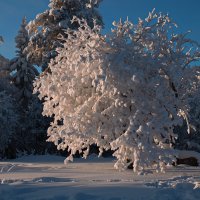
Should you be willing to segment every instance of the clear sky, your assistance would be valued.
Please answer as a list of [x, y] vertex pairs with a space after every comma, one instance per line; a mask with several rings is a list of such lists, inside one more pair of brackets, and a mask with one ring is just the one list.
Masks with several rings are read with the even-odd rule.
[[[125, 20], [127, 15], [132, 22], [137, 22], [138, 16], [142, 18], [147, 16], [148, 12], [155, 8], [158, 12], [169, 13], [172, 18], [176, 21], [179, 26], [179, 31], [184, 32], [188, 30], [193, 31], [190, 35], [191, 38], [198, 41], [200, 44], [200, 0], [104, 0], [99, 10], [103, 17], [105, 25], [105, 29], [104, 32], [108, 32], [112, 26], [112, 22], [121, 18]], [[6, 57], [11, 58], [15, 56], [15, 47], [14, 38], [16, 35], [21, 22], [23, 16], [27, 16], [28, 21], [32, 19], [39, 13], [43, 11], [48, 8], [48, 4], [49, 0], [0, 0], [0, 33], [4, 38], [5, 42], [0, 48], [0, 53]]]

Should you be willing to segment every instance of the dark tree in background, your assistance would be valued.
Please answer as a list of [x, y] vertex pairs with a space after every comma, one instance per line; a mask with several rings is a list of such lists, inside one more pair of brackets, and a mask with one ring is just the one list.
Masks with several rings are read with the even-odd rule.
[[15, 39], [17, 51], [16, 50], [16, 55], [17, 57], [11, 60], [10, 70], [12, 73], [13, 81], [17, 88], [19, 89], [17, 95], [16, 93], [16, 97], [20, 104], [23, 110], [27, 110], [28, 109], [28, 105], [32, 98], [33, 85], [33, 81], [38, 74], [39, 74], [36, 68], [27, 60], [27, 56], [24, 52], [24, 50], [27, 46], [29, 41], [29, 37], [26, 28], [27, 23], [26, 22], [26, 18], [23, 18], [21, 26], [19, 30], [18, 34]]

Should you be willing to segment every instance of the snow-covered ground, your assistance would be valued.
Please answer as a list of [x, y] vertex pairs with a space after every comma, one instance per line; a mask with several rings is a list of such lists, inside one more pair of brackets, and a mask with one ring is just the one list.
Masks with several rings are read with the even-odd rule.
[[45, 199], [52, 200], [153, 200], [200, 200], [200, 168], [181, 166], [174, 168], [169, 168], [165, 174], [149, 173], [146, 175], [135, 175], [130, 169], [124, 172], [120, 172], [114, 169], [113, 166], [114, 160], [107, 158], [97, 158], [93, 157], [86, 160], [80, 159], [75, 159], [75, 162], [64, 166], [63, 157], [53, 156], [28, 156], [7, 162], [0, 162], [0, 200], [47, 200]]

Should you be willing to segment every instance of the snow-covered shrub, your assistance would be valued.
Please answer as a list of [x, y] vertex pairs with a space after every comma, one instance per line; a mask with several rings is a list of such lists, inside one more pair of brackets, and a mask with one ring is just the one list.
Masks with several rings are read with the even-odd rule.
[[[136, 173], [148, 167], [152, 167], [163, 170], [166, 164], [171, 163], [175, 160], [176, 152], [173, 148], [176, 136], [173, 130], [175, 126], [182, 125], [184, 118], [186, 121], [189, 107], [188, 100], [185, 95], [186, 83], [189, 79], [186, 72], [194, 58], [199, 58], [199, 53], [196, 49], [194, 43], [183, 35], [174, 33], [175, 25], [171, 20], [168, 15], [156, 14], [152, 12], [145, 20], [139, 19], [138, 24], [133, 25], [130, 21], [115, 23], [111, 35], [105, 36], [100, 35], [100, 28], [96, 23], [92, 29], [84, 20], [72, 19], [80, 23], [80, 28], [72, 33], [68, 30], [69, 37], [65, 41], [62, 48], [57, 49], [58, 55], [49, 65], [51, 73], [43, 73], [35, 83], [35, 91], [40, 93], [39, 98], [44, 100], [43, 114], [47, 116], [53, 116], [54, 120], [48, 130], [49, 141], [54, 142], [58, 149], [68, 149], [70, 155], [65, 161], [71, 161], [76, 152], [84, 152], [84, 157], [87, 157], [91, 145], [96, 144], [100, 149], [100, 154], [105, 150], [111, 149], [115, 151], [114, 155], [117, 159], [115, 167], [121, 169], [127, 168], [131, 163]], [[196, 74], [190, 74], [190, 78]]]
[[51, 58], [54, 58], [57, 54], [55, 50], [58, 47], [62, 46], [62, 42], [59, 38], [61, 35], [67, 37], [64, 31], [68, 28], [73, 29], [78, 29], [78, 23], [71, 23], [73, 16], [76, 16], [81, 19], [81, 18], [86, 19], [89, 25], [93, 28], [93, 19], [97, 20], [98, 24], [103, 25], [102, 19], [100, 15], [97, 10], [98, 7], [101, 0], [50, 0], [49, 9], [48, 9], [42, 13], [37, 15], [35, 19], [29, 23], [27, 27], [29, 31], [30, 36], [31, 36], [29, 44], [26, 50], [28, 52], [29, 58], [35, 64], [42, 66], [42, 69], [45, 70]]

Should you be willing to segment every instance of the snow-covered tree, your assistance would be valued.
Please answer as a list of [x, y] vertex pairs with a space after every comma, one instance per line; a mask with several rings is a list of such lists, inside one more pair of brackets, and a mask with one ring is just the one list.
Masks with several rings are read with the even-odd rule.
[[27, 24], [26, 19], [27, 18], [23, 18], [21, 26], [19, 30], [18, 34], [15, 39], [16, 43], [17, 51], [16, 50], [17, 56], [17, 57], [11, 60], [10, 63], [10, 69], [12, 73], [13, 71], [13, 81], [16, 86], [19, 90], [18, 95], [17, 93], [17, 98], [20, 102], [21, 105], [26, 109], [28, 105], [28, 103], [32, 96], [32, 94], [33, 86], [32, 88], [33, 81], [38, 74], [38, 72], [36, 68], [27, 60], [27, 56], [24, 50], [27, 47], [29, 39], [27, 30], [26, 29]]
[[102, 19], [97, 10], [96, 9], [99, 5], [100, 0], [50, 0], [49, 9], [42, 13], [37, 15], [35, 19], [29, 23], [27, 27], [29, 31], [30, 37], [30, 41], [27, 49], [28, 55], [32, 62], [33, 63], [39, 66], [42, 66], [43, 70], [46, 68], [51, 58], [54, 58], [57, 54], [55, 50], [56, 48], [61, 46], [62, 44], [61, 36], [67, 37], [65, 32], [66, 28], [75, 29], [79, 28], [77, 23], [70, 23], [74, 15], [81, 19], [82, 18], [86, 19], [89, 25], [93, 28], [93, 19], [95, 19], [99, 25], [103, 25]]
[[200, 104], [199, 106], [200, 98], [200, 67], [195, 67], [191, 70], [197, 71], [197, 78], [196, 82], [194, 79], [190, 81], [192, 81], [196, 83], [193, 88], [190, 92], [189, 94], [190, 96], [190, 102], [191, 106], [190, 115], [191, 119], [189, 120], [193, 123], [192, 124], [196, 130], [196, 131], [198, 135], [199, 151], [200, 151], [200, 119]]
[[175, 162], [176, 152], [173, 147], [177, 136], [174, 132], [174, 127], [182, 124], [184, 120], [189, 121], [187, 116], [189, 108], [188, 98], [185, 94], [188, 80], [197, 76], [196, 72], [192, 73], [187, 73], [193, 61], [199, 59], [200, 54], [196, 47], [196, 43], [187, 38], [185, 34], [175, 34], [175, 25], [167, 15], [157, 14], [152, 11], [145, 20], [139, 19], [138, 24], [133, 25], [129, 20], [125, 22], [113, 23], [114, 27], [111, 34], [106, 36], [100, 35], [100, 27], [96, 23], [92, 29], [85, 20], [74, 19], [80, 26], [78, 30], [73, 32], [65, 42], [62, 47], [57, 49], [58, 55], [49, 65], [51, 73], [43, 73], [35, 83], [35, 92], [39, 91], [39, 98], [44, 100], [43, 114], [47, 116], [53, 116], [54, 120], [48, 130], [49, 141], [54, 142], [58, 149], [68, 149], [70, 154], [66, 161], [72, 160], [76, 152], [83, 153], [86, 158], [92, 144], [99, 146], [100, 154], [105, 150], [112, 149], [117, 160], [115, 167], [122, 170], [132, 164], [135, 172], [141, 171], [148, 167], [153, 167], [160, 170], [164, 169], [165, 165]]
[[192, 129], [191, 130], [192, 134], [188, 134], [185, 130], [186, 123], [184, 123], [184, 125], [180, 127], [176, 127], [176, 131], [179, 136], [177, 141], [176, 144], [176, 148], [180, 149], [191, 150], [200, 152], [200, 108], [199, 104], [200, 100], [200, 67], [196, 66], [191, 68], [193, 69], [188, 69], [188, 74], [195, 73], [197, 74], [196, 78], [195, 78], [191, 76], [191, 80], [188, 83], [187, 91], [185, 93], [188, 97], [190, 106], [191, 108], [189, 114], [189, 120], [191, 124]]
[[27, 46], [29, 41], [29, 37], [26, 28], [27, 24], [26, 22], [26, 18], [24, 18], [17, 36], [15, 38], [17, 50], [17, 57], [10, 61], [10, 68], [12, 79], [12, 81], [16, 87], [15, 94], [13, 95], [19, 104], [15, 106], [19, 112], [19, 124], [12, 139], [14, 142], [15, 150], [19, 152], [34, 153], [44, 153], [47, 148], [48, 148], [48, 144], [46, 144], [46, 130], [49, 124], [49, 119], [42, 116], [42, 103], [35, 97], [37, 96], [32, 94], [33, 86], [33, 80], [37, 77], [38, 73], [37, 69], [31, 64], [27, 58], [27, 54], [24, 50]]

